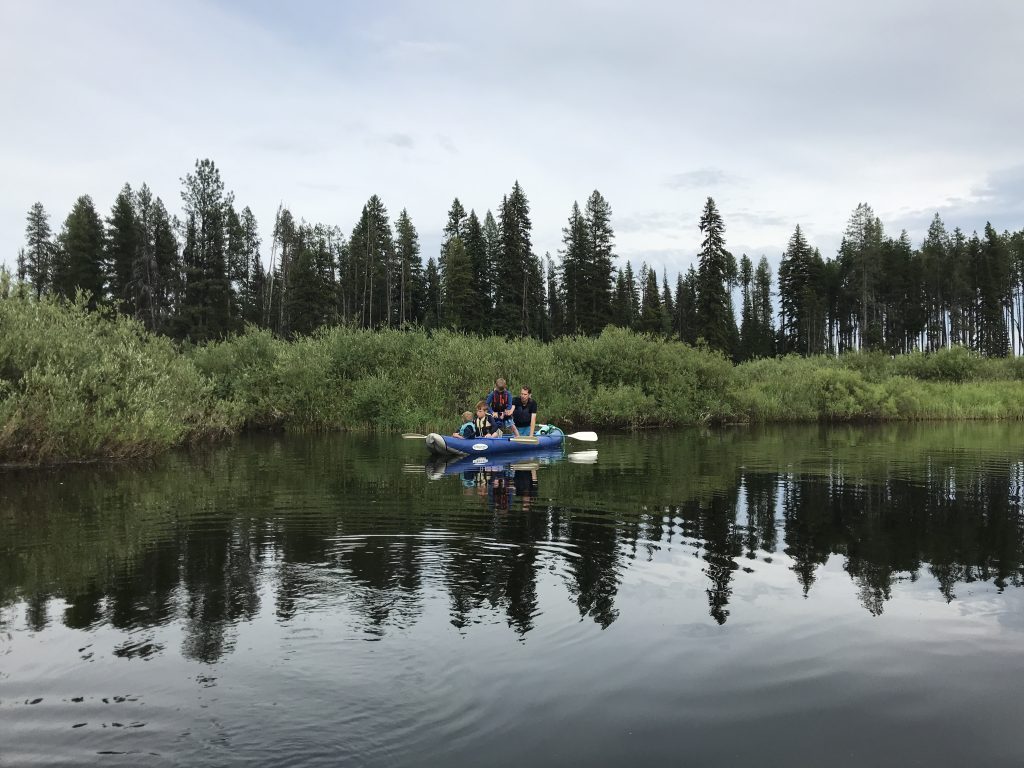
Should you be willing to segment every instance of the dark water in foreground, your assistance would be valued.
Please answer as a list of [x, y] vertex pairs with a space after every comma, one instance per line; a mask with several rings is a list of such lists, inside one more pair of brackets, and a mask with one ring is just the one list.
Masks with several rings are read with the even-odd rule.
[[1020, 498], [1024, 481], [1024, 428], [1013, 424], [824, 429], [813, 428], [603, 437], [595, 454], [545, 457], [506, 468], [444, 475], [444, 466], [425, 467], [422, 445], [391, 438], [339, 436], [248, 439], [207, 454], [170, 456], [149, 467], [0, 473], [0, 765], [753, 765], [1019, 765], [1024, 763], [1024, 543]]

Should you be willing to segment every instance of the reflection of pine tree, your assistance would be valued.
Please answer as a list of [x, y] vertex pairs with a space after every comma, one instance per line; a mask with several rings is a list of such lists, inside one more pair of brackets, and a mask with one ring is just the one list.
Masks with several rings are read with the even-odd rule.
[[334, 565], [350, 574], [353, 588], [345, 591], [352, 611], [362, 620], [364, 632], [383, 637], [389, 627], [409, 627], [422, 612], [422, 597], [423, 587], [416, 542], [408, 538], [389, 539], [384, 536], [369, 539], [357, 546], [342, 551], [336, 556]]
[[94, 583], [89, 588], [66, 599], [66, 606], [63, 617], [63, 624], [69, 628], [89, 630], [102, 618], [102, 606], [104, 595], [103, 591]]
[[37, 633], [42, 631], [46, 628], [49, 618], [48, 614], [49, 596], [45, 593], [41, 592], [37, 592], [25, 599], [25, 623], [29, 630]]
[[167, 544], [150, 548], [133, 562], [124, 564], [117, 571], [108, 590], [107, 613], [111, 625], [119, 629], [130, 630], [162, 624], [170, 619], [175, 613], [175, 591], [179, 585], [179, 552], [177, 547]]
[[234, 648], [234, 626], [241, 620], [251, 621], [259, 610], [259, 603], [257, 586], [262, 568], [259, 553], [264, 549], [257, 523], [250, 518], [243, 521], [222, 518], [209, 521], [199, 530], [190, 531], [183, 542], [182, 561], [182, 581], [187, 597], [185, 632], [182, 653], [185, 657], [207, 663], [215, 662]]
[[829, 530], [831, 523], [828, 489], [819, 480], [790, 478], [785, 485], [783, 496], [783, 514], [786, 544], [784, 552], [795, 561], [793, 568], [806, 596], [814, 582], [817, 567], [826, 563], [832, 550]]
[[567, 564], [566, 572], [570, 596], [574, 598], [581, 617], [590, 616], [603, 629], [607, 628], [619, 617], [615, 604], [620, 578], [619, 530], [613, 525], [595, 525], [581, 514], [582, 510], [562, 509], [558, 514], [564, 522], [564, 539], [588, 553], [586, 557], [571, 559]]
[[778, 482], [778, 475], [771, 473], [757, 473], [749, 472], [744, 475], [743, 480], [746, 496], [748, 525], [747, 523], [745, 548], [749, 557], [756, 557], [756, 551], [775, 552], [778, 541], [775, 515], [776, 511], [776, 494]]
[[735, 529], [738, 487], [727, 494], [715, 494], [702, 510], [701, 519], [701, 534], [704, 539], [706, 551], [704, 557], [707, 564], [704, 571], [711, 582], [711, 587], [707, 590], [710, 614], [718, 624], [724, 624], [729, 615], [728, 604], [732, 594], [732, 576], [738, 566], [734, 559], [742, 553], [741, 534]]

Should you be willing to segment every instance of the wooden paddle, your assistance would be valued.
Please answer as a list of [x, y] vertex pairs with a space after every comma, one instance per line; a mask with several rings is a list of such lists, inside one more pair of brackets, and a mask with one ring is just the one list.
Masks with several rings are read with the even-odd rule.
[[400, 436], [405, 439], [424, 439], [428, 436], [422, 434], [408, 433], [404, 433]]

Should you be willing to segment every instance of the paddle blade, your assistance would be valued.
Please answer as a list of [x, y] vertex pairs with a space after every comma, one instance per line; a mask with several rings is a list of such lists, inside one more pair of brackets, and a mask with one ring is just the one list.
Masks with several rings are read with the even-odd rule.
[[401, 435], [403, 439], [425, 439], [426, 435], [421, 434], [409, 433], [404, 433]]
[[583, 432], [577, 432], [566, 435], [566, 437], [579, 441], [590, 442], [596, 442], [598, 439], [597, 433], [590, 431]]
[[510, 438], [511, 442], [535, 445], [539, 444], [539, 441], [537, 437], [522, 436], [518, 437], [514, 437]]

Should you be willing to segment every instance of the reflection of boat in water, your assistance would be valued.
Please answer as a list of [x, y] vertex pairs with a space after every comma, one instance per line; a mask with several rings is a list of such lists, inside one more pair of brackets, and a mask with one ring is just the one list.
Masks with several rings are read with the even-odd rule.
[[433, 479], [439, 479], [446, 475], [453, 475], [476, 471], [530, 470], [565, 460], [566, 456], [560, 447], [539, 449], [533, 446], [532, 450], [488, 455], [466, 456], [435, 456], [428, 460], [424, 466], [426, 473]]
[[[430, 479], [439, 479], [444, 476], [480, 471], [492, 472], [530, 470], [534, 470], [564, 461], [577, 464], [595, 464], [599, 458], [597, 449], [565, 453], [561, 448], [538, 449], [534, 447], [532, 451], [523, 451], [512, 454], [469, 456], [432, 456], [423, 467]], [[408, 471], [417, 471], [416, 465], [409, 465]]]
[[548, 432], [539, 433], [533, 438], [525, 438], [517, 436], [506, 436], [495, 438], [482, 438], [468, 439], [432, 433], [426, 436], [425, 442], [430, 453], [438, 455], [464, 455], [478, 457], [513, 454], [523, 455], [545, 449], [561, 448], [564, 438], [563, 432], [556, 427], [550, 427]]

